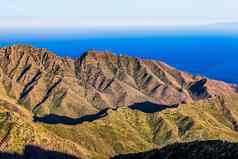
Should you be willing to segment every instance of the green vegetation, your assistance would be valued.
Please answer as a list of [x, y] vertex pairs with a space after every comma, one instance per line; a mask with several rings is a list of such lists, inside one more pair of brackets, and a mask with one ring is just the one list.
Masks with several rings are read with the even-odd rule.
[[[187, 73], [178, 71], [163, 63], [124, 56], [115, 56], [109, 53], [88, 52], [77, 59], [61, 58], [45, 50], [24, 46], [14, 46], [0, 49], [0, 151], [14, 153], [22, 153], [27, 145], [36, 145], [46, 152], [50, 150], [74, 155], [83, 158], [105, 159], [121, 153], [135, 153], [179, 142], [187, 142], [197, 140], [210, 140], [217, 139], [237, 142], [238, 138], [238, 98], [236, 86], [198, 76], [194, 77]], [[142, 109], [134, 106], [139, 105]]]
[[109, 115], [100, 119], [91, 122], [87, 122], [74, 126], [67, 126], [62, 124], [52, 125], [44, 124], [44, 127], [61, 137], [72, 141], [83, 146], [90, 151], [104, 158], [107, 156], [112, 156], [123, 153], [132, 153], [144, 151], [154, 148], [157, 146], [166, 146], [166, 145], [178, 142], [185, 142], [197, 140], [205, 140], [218, 139], [230, 141], [238, 141], [238, 133], [233, 130], [228, 126], [224, 124], [225, 120], [221, 112], [219, 115], [219, 104], [216, 97], [207, 101], [195, 102], [181, 105], [178, 109], [168, 109], [161, 112], [149, 114], [127, 108], [120, 108], [115, 111], [108, 111]]
[[[5, 139], [0, 146], [4, 147], [4, 152], [12, 152], [23, 153], [25, 145], [35, 144], [65, 152], [82, 156], [86, 156], [86, 158], [95, 158], [104, 159], [118, 154], [143, 152], [160, 146], [164, 146], [178, 142], [187, 142], [197, 140], [213, 140], [217, 139], [238, 142], [238, 134], [233, 128], [226, 114], [222, 113], [220, 98], [214, 96], [214, 98], [197, 102], [190, 102], [186, 104], [181, 104], [178, 108], [166, 109], [164, 111], [153, 113], [145, 113], [138, 110], [133, 110], [127, 107], [118, 108], [117, 110], [109, 110], [107, 116], [90, 122], [84, 122], [77, 125], [53, 124], [34, 123], [28, 118], [21, 116], [19, 112], [15, 113], [3, 107], [0, 108], [0, 134], [1, 140]], [[225, 97], [226, 105], [233, 114], [237, 111], [236, 104], [238, 99], [231, 96], [232, 100]], [[21, 107], [22, 111], [26, 108]]]

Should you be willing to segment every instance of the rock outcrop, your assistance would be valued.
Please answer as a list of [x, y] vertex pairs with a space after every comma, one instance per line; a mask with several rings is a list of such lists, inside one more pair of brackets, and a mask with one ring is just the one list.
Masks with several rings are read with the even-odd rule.
[[163, 104], [177, 104], [185, 101], [207, 99], [214, 95], [231, 94], [236, 92], [235, 88], [231, 85], [222, 82], [209, 80], [205, 77], [193, 76], [185, 72], [179, 71], [159, 61], [150, 61], [127, 56], [117, 56], [107, 52], [103, 52], [89, 51], [85, 53], [77, 59], [73, 59], [64, 57], [59, 57], [45, 49], [40, 49], [27, 46], [17, 45], [0, 49], [0, 81], [3, 88], [2, 93], [15, 99], [27, 108], [35, 113], [40, 114], [55, 113], [61, 115], [76, 117], [91, 113], [95, 113], [99, 110], [107, 108], [115, 108], [141, 102], [149, 101], [154, 103]]
[[194, 76], [188, 73], [177, 70], [160, 61], [146, 60], [128, 56], [117, 56], [109, 52], [87, 51], [78, 58], [60, 57], [47, 50], [23, 45], [17, 45], [8, 47], [0, 48], [0, 151], [0, 155], [23, 158], [27, 155], [33, 155], [27, 150], [32, 149], [32, 153], [37, 152], [39, 156], [50, 157], [54, 155], [64, 158], [95, 158], [104, 159], [121, 154], [141, 152], [179, 142], [185, 142], [197, 140], [208, 140], [217, 139], [238, 142], [238, 86], [219, 81], [212, 80], [202, 76]]

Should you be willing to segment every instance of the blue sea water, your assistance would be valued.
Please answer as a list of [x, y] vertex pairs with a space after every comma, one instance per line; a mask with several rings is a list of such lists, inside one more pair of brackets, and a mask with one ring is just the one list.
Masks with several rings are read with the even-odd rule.
[[184, 33], [174, 34], [172, 33], [168, 34], [159, 32], [155, 32], [148, 34], [138, 32], [131, 34], [124, 32], [125, 33], [95, 34], [78, 34], [80, 33], [45, 35], [33, 35], [23, 34], [19, 35], [7, 34], [0, 34], [0, 47], [15, 44], [29, 44], [38, 47], [48, 48], [50, 50], [61, 56], [79, 57], [84, 51], [91, 49], [112, 51], [117, 54], [129, 55], [149, 59], [161, 60], [181, 70], [184, 70], [191, 73], [204, 75], [210, 78], [221, 80], [232, 83], [238, 83], [238, 35], [218, 33], [209, 34], [207, 33]]

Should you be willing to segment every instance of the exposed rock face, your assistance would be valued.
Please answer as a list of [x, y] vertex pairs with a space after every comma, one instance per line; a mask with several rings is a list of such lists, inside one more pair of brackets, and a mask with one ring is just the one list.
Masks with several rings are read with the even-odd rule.
[[30, 46], [22, 46], [18, 45], [0, 49], [0, 151], [7, 152], [0, 155], [11, 155], [11, 151], [21, 158], [29, 154], [27, 149], [32, 148], [44, 156], [58, 155], [63, 157], [96, 158], [108, 158], [123, 153], [140, 152], [178, 142], [185, 142], [193, 140], [201, 140], [219, 139], [238, 142], [238, 99], [237, 86], [199, 76], [193, 76], [188, 73], [177, 70], [160, 61], [147, 60], [126, 56], [116, 56], [111, 53], [105, 52], [89, 51], [76, 59], [64, 57], [59, 57], [45, 49], [34, 48]]
[[[35, 113], [43, 114], [48, 113], [55, 113], [77, 117], [86, 114], [95, 112], [108, 107], [114, 108], [140, 102], [149, 101], [156, 103], [167, 104], [173, 104], [180, 103], [187, 100], [198, 100], [211, 97], [213, 94], [234, 93], [235, 89], [230, 85], [216, 81], [213, 82], [206, 78], [200, 77], [194, 77], [187, 73], [176, 70], [159, 61], [151, 61], [125, 56], [116, 56], [107, 52], [101, 52], [89, 51], [85, 53], [79, 58], [74, 60], [69, 58], [65, 58], [59, 57], [45, 49], [40, 49], [29, 46], [22, 46], [13, 46], [0, 49], [0, 70], [2, 90], [7, 95], [15, 99], [20, 103]], [[218, 85], [222, 87], [213, 87]]]

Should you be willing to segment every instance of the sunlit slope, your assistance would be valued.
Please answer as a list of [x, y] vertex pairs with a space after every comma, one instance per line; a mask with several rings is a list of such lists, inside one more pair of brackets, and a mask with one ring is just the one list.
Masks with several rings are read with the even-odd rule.
[[[79, 157], [83, 157], [84, 158], [90, 155], [90, 152], [81, 146], [70, 141], [60, 137], [49, 131], [40, 125], [34, 123], [24, 116], [20, 115], [20, 111], [15, 113], [14, 106], [8, 107], [11, 109], [3, 108], [7, 105], [12, 105], [8, 103], [1, 101], [0, 106], [0, 152], [3, 153], [3, 152], [12, 153], [22, 154], [27, 146], [35, 145], [40, 147], [45, 150], [58, 151], [64, 153], [75, 155]], [[43, 156], [45, 154], [39, 154]]]
[[116, 154], [138, 152], [148, 150], [157, 147], [159, 147], [178, 142], [187, 142], [197, 140], [213, 140], [217, 139], [230, 141], [234, 142], [238, 142], [238, 135], [236, 125], [233, 120], [236, 120], [238, 103], [237, 99], [229, 97], [222, 98], [220, 97], [216, 97], [208, 100], [197, 102], [193, 102], [185, 104], [181, 104], [178, 108], [167, 109], [160, 112], [152, 113], [145, 113], [138, 110], [133, 110], [127, 107], [116, 110], [109, 110], [108, 115], [92, 122], [86, 122], [82, 124], [74, 126], [44, 124], [45, 127], [63, 138], [76, 142], [80, 145], [84, 145], [89, 150], [100, 154], [106, 158], [106, 156], [112, 156]]
[[197, 140], [212, 140], [217, 139], [238, 142], [238, 86], [219, 81], [215, 81], [201, 76], [193, 76], [188, 73], [177, 70], [160, 61], [147, 60], [126, 56], [117, 56], [107, 52], [88, 51], [77, 59], [59, 57], [45, 49], [34, 48], [30, 46], [17, 45], [0, 49], [0, 152], [24, 154], [28, 146], [35, 145], [46, 151], [41, 151], [42, 155], [47, 151], [55, 151], [83, 158], [105, 159], [123, 153], [136, 153], [179, 142], [187, 142]]
[[[110, 109], [106, 110], [106, 115], [96, 119], [77, 123], [70, 125], [60, 121], [56, 124], [39, 122], [33, 122], [31, 117], [28, 116], [30, 112], [20, 105], [14, 105], [5, 101], [1, 101], [1, 109], [0, 117], [1, 131], [1, 151], [6, 152], [13, 152], [22, 153], [26, 145], [38, 145], [46, 149], [62, 152], [69, 154], [73, 154], [79, 157], [82, 156], [85, 158], [106, 158], [123, 153], [133, 153], [140, 152], [178, 142], [185, 142], [197, 140], [212, 140], [217, 139], [235, 142], [238, 142], [237, 124], [238, 100], [237, 96], [218, 96], [209, 99], [181, 104], [177, 107], [164, 109], [149, 113], [139, 109], [132, 109], [128, 107], [123, 107], [116, 109]], [[145, 106], [149, 107], [151, 106], [145, 103]], [[74, 117], [72, 120], [76, 120]]]

